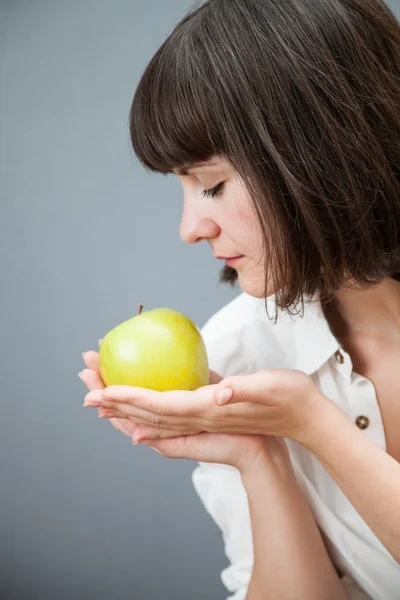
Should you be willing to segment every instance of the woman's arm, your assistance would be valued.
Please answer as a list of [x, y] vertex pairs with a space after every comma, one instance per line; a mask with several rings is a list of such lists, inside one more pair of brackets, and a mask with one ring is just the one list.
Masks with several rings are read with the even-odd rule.
[[250, 471], [241, 474], [242, 481], [248, 497], [253, 536], [254, 554], [254, 566], [246, 600], [277, 600], [293, 600], [293, 598], [307, 598], [307, 600], [347, 600], [348, 596], [334, 568], [312, 514], [298, 486], [289, 458], [276, 456], [271, 461], [271, 454], [264, 453]]

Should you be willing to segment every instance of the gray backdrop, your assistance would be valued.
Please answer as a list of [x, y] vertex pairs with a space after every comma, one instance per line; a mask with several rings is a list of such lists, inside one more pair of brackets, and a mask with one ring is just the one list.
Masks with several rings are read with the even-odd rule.
[[150, 175], [137, 163], [129, 144], [128, 114], [134, 91], [146, 64], [179, 19], [193, 3], [186, 0], [73, 0], [0, 0], [0, 215], [1, 315], [0, 356], [3, 412], [0, 421], [0, 596], [1, 600], [123, 600], [128, 599], [223, 600], [228, 594], [220, 580], [220, 571], [228, 565], [219, 531], [203, 507], [192, 486], [191, 475], [196, 462], [163, 458], [146, 447], [132, 447], [130, 440], [82, 405], [86, 389], [77, 377], [84, 366], [80, 353], [97, 346], [97, 339], [120, 322], [134, 315], [140, 301], [146, 310], [165, 305], [187, 313], [200, 327], [211, 315], [241, 291], [218, 285], [219, 262], [214, 261], [208, 243], [189, 247], [178, 238], [183, 193], [177, 178]]

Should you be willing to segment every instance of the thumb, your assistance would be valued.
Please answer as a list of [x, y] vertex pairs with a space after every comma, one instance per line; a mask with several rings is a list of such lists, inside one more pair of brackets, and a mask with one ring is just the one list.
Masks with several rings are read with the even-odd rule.
[[236, 376], [223, 379], [216, 387], [214, 391], [214, 401], [217, 405], [222, 406], [229, 404], [244, 402], [262, 402], [262, 398], [267, 392], [268, 383], [263, 372], [258, 372], [253, 374], [244, 376]]

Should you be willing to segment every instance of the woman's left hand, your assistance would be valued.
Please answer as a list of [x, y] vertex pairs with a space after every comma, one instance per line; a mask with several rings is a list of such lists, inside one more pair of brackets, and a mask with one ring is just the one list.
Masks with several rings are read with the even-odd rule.
[[[268, 369], [244, 376], [232, 376], [222, 379], [219, 383], [202, 387], [194, 391], [177, 390], [160, 392], [144, 388], [125, 386], [111, 386], [104, 389], [91, 391], [85, 396], [85, 405], [92, 407], [102, 407], [104, 416], [111, 418], [127, 418], [140, 425], [135, 432], [135, 439], [146, 440], [171, 437], [170, 430], [178, 431], [183, 436], [201, 432], [220, 433], [230, 433], [281, 436], [305, 443], [317, 433], [318, 417], [322, 404], [330, 401], [315, 385], [309, 376], [298, 370]], [[219, 406], [219, 400], [225, 391], [227, 399]]]

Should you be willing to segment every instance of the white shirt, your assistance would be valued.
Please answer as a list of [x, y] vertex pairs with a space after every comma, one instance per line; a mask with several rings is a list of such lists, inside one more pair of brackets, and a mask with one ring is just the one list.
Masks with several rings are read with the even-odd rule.
[[[353, 371], [351, 359], [332, 334], [319, 303], [305, 304], [304, 316], [291, 316], [281, 310], [276, 325], [265, 313], [264, 301], [242, 293], [209, 319], [201, 330], [208, 352], [210, 368], [223, 376], [251, 374], [265, 368], [299, 369], [310, 375], [317, 387], [334, 402], [355, 422], [358, 417], [366, 416], [371, 424], [362, 432], [379, 447], [386, 451], [384, 428], [374, 386], [369, 380]], [[321, 531], [333, 563], [347, 574], [342, 579], [352, 600], [400, 600], [400, 565], [385, 548], [343, 493], [315, 455], [294, 441], [284, 438], [289, 450], [292, 464], [299, 485]], [[221, 572], [221, 581], [232, 594], [228, 600], [244, 600], [251, 577], [254, 558], [250, 517], [247, 496], [238, 470], [228, 465], [199, 462], [192, 474], [193, 485], [206, 509], [221, 530], [225, 553], [231, 564]], [[267, 299], [271, 317], [275, 314], [274, 295]]]

